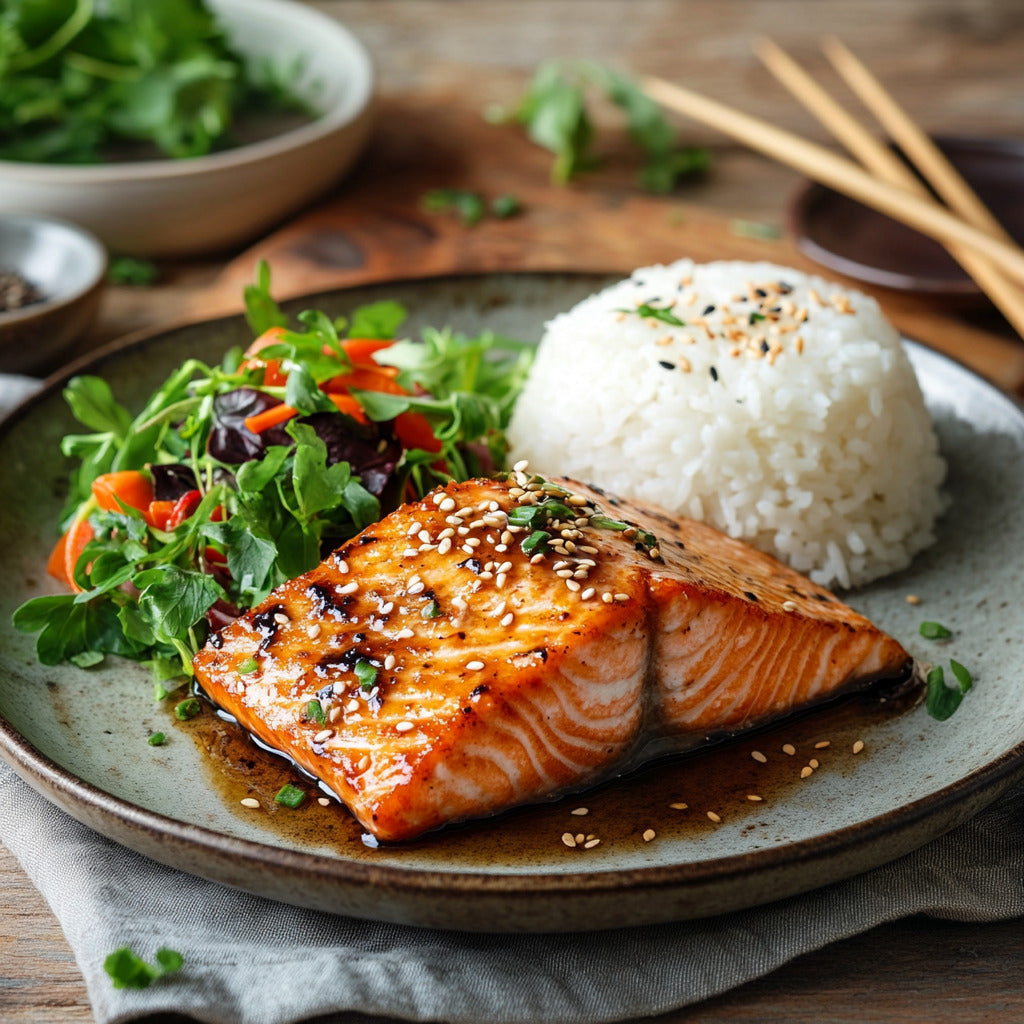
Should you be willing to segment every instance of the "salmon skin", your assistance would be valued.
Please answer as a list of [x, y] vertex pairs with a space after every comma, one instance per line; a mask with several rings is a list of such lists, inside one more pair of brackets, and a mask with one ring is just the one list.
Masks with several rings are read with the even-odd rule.
[[902, 646], [830, 593], [773, 559], [696, 521], [675, 520], [566, 479], [548, 481], [516, 471], [508, 479], [459, 482], [402, 507], [339, 548], [315, 569], [281, 586], [257, 607], [212, 636], [193, 661], [197, 680], [210, 698], [264, 743], [285, 753], [337, 795], [371, 834], [381, 840], [406, 840], [450, 822], [478, 817], [579, 789], [669, 750], [683, 750], [754, 727], [863, 685], [908, 674], [911, 659]]

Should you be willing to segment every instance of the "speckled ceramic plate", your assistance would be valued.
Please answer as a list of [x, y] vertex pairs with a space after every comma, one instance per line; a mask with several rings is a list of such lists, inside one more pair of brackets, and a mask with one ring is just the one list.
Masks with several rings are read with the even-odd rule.
[[[0, 579], [0, 751], [26, 780], [73, 816], [156, 860], [285, 902], [412, 924], [495, 931], [596, 929], [697, 917], [747, 907], [839, 880], [901, 855], [967, 819], [1000, 794], [1024, 767], [1024, 414], [995, 389], [952, 361], [912, 343], [909, 347], [949, 462], [952, 502], [937, 544], [905, 571], [848, 598], [923, 659], [961, 660], [974, 674], [976, 686], [952, 720], [936, 723], [923, 710], [856, 704], [826, 710], [694, 759], [664, 764], [581, 797], [438, 833], [408, 847], [368, 850], [347, 811], [311, 800], [294, 812], [273, 803], [275, 789], [291, 777], [287, 765], [246, 743], [208, 711], [186, 725], [175, 722], [166, 703], [155, 703], [147, 672], [132, 664], [112, 663], [90, 670], [38, 665], [30, 638], [12, 632], [9, 614], [27, 597], [54, 589], [43, 572], [68, 467], [58, 453], [59, 438], [74, 427], [54, 383], [0, 426]], [[469, 331], [485, 325], [517, 337], [537, 338], [544, 320], [604, 282], [592, 276], [510, 275], [391, 284], [333, 293], [303, 302], [338, 314], [378, 297], [396, 297], [413, 309], [415, 324], [449, 324]], [[226, 319], [170, 331], [96, 357], [84, 370], [105, 375], [122, 401], [137, 404], [180, 361], [191, 354], [212, 360], [248, 335], [241, 319]], [[956, 635], [940, 647], [917, 634], [924, 617], [948, 624]], [[601, 838], [595, 847], [569, 849], [560, 839], [565, 832]], [[165, 746], [149, 746], [147, 736], [156, 729], [168, 734]], [[813, 757], [819, 768], [805, 780], [799, 771]], [[254, 794], [261, 808], [246, 809], [239, 800]], [[766, 753], [767, 765], [749, 757], [754, 748]], [[923, 598], [920, 607], [906, 603], [908, 592]]]

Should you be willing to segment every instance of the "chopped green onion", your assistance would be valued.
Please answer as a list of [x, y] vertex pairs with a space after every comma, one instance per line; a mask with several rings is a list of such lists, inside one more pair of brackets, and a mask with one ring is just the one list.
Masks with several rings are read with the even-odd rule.
[[951, 630], [939, 623], [935, 622], [925, 621], [920, 624], [919, 631], [922, 636], [928, 639], [946, 639], [953, 635]]
[[[939, 721], [945, 721], [955, 712], [962, 702], [964, 694], [970, 686], [969, 682], [966, 688], [961, 680], [958, 689], [946, 685], [943, 670], [939, 665], [929, 671], [926, 680], [927, 687], [926, 700], [926, 709], [929, 715]], [[959, 675], [955, 668], [954, 675]]]
[[275, 802], [284, 806], [294, 809], [299, 807], [304, 802], [306, 794], [303, 790], [287, 782], [278, 792], [275, 796]]
[[201, 710], [201, 704], [197, 698], [189, 698], [180, 702], [175, 706], [174, 711], [175, 716], [178, 720], [183, 721], [189, 720], [199, 714]]
[[532, 555], [536, 553], [546, 551], [548, 542], [551, 538], [551, 535], [544, 531], [538, 530], [533, 532], [522, 542], [521, 547], [522, 551], [528, 555]]
[[238, 672], [241, 674], [250, 674], [258, 670], [259, 664], [256, 658], [251, 657], [242, 661], [238, 666]]
[[437, 601], [432, 599], [425, 605], [421, 611], [421, 617], [425, 619], [430, 619], [435, 618], [441, 615], [441, 608]]
[[166, 741], [166, 735], [162, 732], [153, 732], [148, 738], [148, 744], [151, 746], [162, 746]]
[[494, 198], [491, 204], [491, 210], [494, 216], [500, 219], [506, 219], [513, 216], [519, 212], [521, 208], [521, 203], [517, 196], [508, 193], [504, 193]]
[[354, 672], [360, 684], [361, 689], [365, 691], [372, 690], [377, 678], [377, 668], [368, 661], [364, 660], [359, 660], [354, 667]]
[[179, 952], [166, 948], [160, 948], [156, 954], [156, 965], [150, 964], [137, 955], [128, 947], [123, 947], [109, 954], [104, 961], [104, 969], [111, 979], [114, 988], [144, 989], [164, 975], [178, 971], [184, 962], [184, 957]]
[[536, 521], [544, 515], [541, 506], [537, 505], [517, 505], [508, 513], [508, 524], [515, 526], [529, 527], [533, 526]]
[[306, 720], [322, 725], [326, 723], [326, 716], [320, 701], [316, 699], [312, 699], [306, 704], [305, 713]]

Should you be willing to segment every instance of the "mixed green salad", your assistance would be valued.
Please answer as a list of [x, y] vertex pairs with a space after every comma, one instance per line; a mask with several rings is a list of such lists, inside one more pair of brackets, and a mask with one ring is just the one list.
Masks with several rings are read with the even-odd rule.
[[217, 367], [191, 358], [167, 378], [135, 416], [118, 402], [103, 379], [84, 375], [69, 380], [64, 395], [75, 417], [90, 432], [65, 436], [61, 450], [76, 461], [58, 543], [49, 560], [49, 572], [68, 586], [70, 593], [34, 598], [14, 612], [18, 630], [38, 633], [37, 656], [46, 665], [67, 660], [86, 668], [114, 654], [149, 663], [161, 688], [190, 674], [192, 658], [209, 634], [263, 599], [274, 587], [314, 567], [323, 555], [407, 500], [419, 498], [439, 483], [501, 469], [506, 452], [505, 427], [532, 360], [533, 346], [485, 332], [471, 337], [448, 329], [423, 329], [421, 339], [396, 339], [407, 311], [395, 301], [376, 302], [337, 320], [311, 309], [291, 324], [271, 296], [269, 269], [261, 264], [257, 283], [245, 290], [247, 318], [255, 339], [246, 351], [231, 350]]

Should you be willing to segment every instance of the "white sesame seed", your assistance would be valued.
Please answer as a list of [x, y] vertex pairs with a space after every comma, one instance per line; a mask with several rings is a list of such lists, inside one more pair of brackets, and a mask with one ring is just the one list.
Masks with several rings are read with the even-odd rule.
[[360, 703], [358, 699], [352, 698], [347, 702], [346, 707], [346, 711], [351, 712], [358, 711], [360, 707]]
[[865, 745], [863, 740], [857, 739], [859, 740], [855, 741], [852, 747], [852, 751], [854, 754], [858, 754], [864, 749]]
[[344, 595], [351, 594], [358, 590], [358, 584], [355, 580], [338, 588], [338, 593]]
[[819, 741], [814, 744], [814, 749], [824, 749], [830, 746], [830, 741], [826, 740], [822, 740], [824, 741]]
[[341, 574], [347, 574], [349, 571], [349, 566], [347, 562], [343, 559], [336, 559], [335, 563], [337, 568], [337, 571]]
[[481, 543], [480, 538], [474, 537], [467, 537], [465, 540], [465, 546], [470, 546], [468, 547], [474, 548], [478, 547]]
[[715, 823], [721, 823], [722, 819], [716, 812], [712, 811], [707, 811], [706, 815], [708, 819]]
[[250, 797], [247, 797], [240, 800], [241, 805], [247, 808], [255, 809], [261, 807], [258, 799]]
[[906, 603], [912, 605], [919, 605], [921, 602], [921, 598], [914, 594], [907, 594], [905, 598]]
[[570, 848], [575, 848], [576, 844], [574, 836], [571, 833], [567, 832], [561, 836], [561, 842], [566, 846]]
[[524, 459], [514, 464], [513, 471], [517, 473], [523, 473], [527, 469], [529, 464], [528, 460]]
[[342, 714], [342, 708], [338, 705], [334, 705], [328, 710], [327, 717], [332, 724], [338, 721]]
[[472, 517], [475, 511], [475, 509], [471, 506], [465, 506], [457, 510], [456, 515], [463, 520]]
[[814, 769], [809, 765], [802, 767], [800, 774], [801, 779], [804, 779], [808, 777], [813, 773]]
[[406, 627], [398, 631], [395, 635], [395, 639], [407, 639], [415, 636], [414, 631], [410, 628]]
[[643, 832], [642, 837], [645, 842], [650, 842], [656, 837], [656, 833], [654, 829], [648, 828]]
[[285, 625], [291, 621], [288, 615], [287, 615], [282, 612], [279, 612], [274, 614], [273, 618], [275, 623], [279, 625]]
[[[563, 579], [571, 579], [574, 571], [570, 568], [555, 570], [555, 574], [559, 577]], [[566, 563], [562, 562], [561, 564], [565, 565]]]
[[585, 849], [591, 849], [595, 847], [600, 844], [601, 840], [596, 837], [588, 839], [583, 845]]
[[502, 589], [504, 587], [507, 580], [507, 573], [503, 572], [498, 572], [495, 578], [495, 584], [498, 589]]
[[317, 798], [317, 802], [320, 806], [325, 807], [329, 806], [331, 802], [329, 798], [324, 797]]
[[629, 600], [629, 595], [624, 593], [615, 593], [614, 596], [614, 600], [620, 603], [625, 602]]
[[417, 534], [417, 538], [424, 544], [432, 543], [432, 538], [429, 532], [424, 529]]
[[313, 743], [323, 743], [333, 735], [333, 729], [325, 729], [318, 732], [313, 738]]
[[406, 548], [403, 552], [403, 558], [417, 557], [420, 553], [417, 549], [411, 548]]
[[416, 535], [422, 528], [422, 524], [414, 520], [407, 529], [406, 536], [409, 537]]
[[504, 615], [500, 621], [500, 624], [504, 627], [510, 626], [514, 618], [513, 612], [509, 612]]
[[583, 816], [589, 814], [589, 809], [586, 807], [578, 807], [570, 811], [570, 814], [577, 816]]
[[394, 608], [394, 603], [389, 601], [379, 607], [380, 614], [385, 615], [389, 614]]
[[445, 495], [443, 491], [438, 491], [432, 495], [431, 500], [435, 505], [439, 505], [443, 501], [445, 500]]
[[465, 666], [467, 670], [472, 671], [477, 671], [481, 670], [485, 667], [484, 662], [477, 660], [468, 662]]
[[396, 731], [401, 732], [407, 732], [414, 728], [414, 723], [408, 720], [404, 720], [397, 723], [395, 727]]
[[582, 600], [589, 600], [593, 598], [596, 592], [594, 587], [589, 587], [582, 591], [580, 595]]
[[306, 633], [309, 637], [315, 639], [321, 633], [321, 627], [319, 623], [314, 623], [307, 627]]
[[438, 505], [440, 511], [445, 512], [451, 512], [456, 509], [457, 505], [456, 501], [450, 497], [446, 497]]
[[390, 653], [385, 657], [384, 664], [384, 668], [388, 671], [392, 670], [395, 666], [396, 662], [396, 658], [394, 654]]
[[816, 770], [820, 767], [820, 763], [816, 758], [811, 758], [808, 763], [811, 768]]
[[363, 755], [363, 756], [358, 763], [357, 768], [358, 771], [362, 772], [369, 768], [371, 760], [369, 755]]
[[683, 802], [674, 802], [669, 805], [670, 809], [679, 810], [688, 810], [688, 804]]
[[767, 757], [760, 750], [755, 750], [750, 753], [752, 758], [760, 763], [767, 763]]
[[761, 796], [754, 794], [748, 794], [746, 798], [748, 801], [755, 802], [763, 802], [763, 798]]
[[612, 603], [614, 599], [613, 595], [609, 592], [604, 592], [601, 596], [601, 601], [607, 604]]
[[787, 600], [782, 603], [782, 609], [787, 612], [795, 612], [798, 607], [796, 603], [790, 600]]
[[544, 560], [545, 556], [543, 552], [539, 552], [530, 557], [530, 564], [538, 564]]
[[796, 752], [795, 748], [791, 743], [786, 743], [781, 746], [782, 752], [790, 756], [794, 756]]
[[425, 585], [422, 581], [418, 581], [407, 588], [407, 593], [411, 596], [421, 593], [426, 589]]
[[573, 579], [566, 579], [565, 584], [568, 589], [573, 592], [579, 592], [581, 588], [581, 584], [577, 581]]

